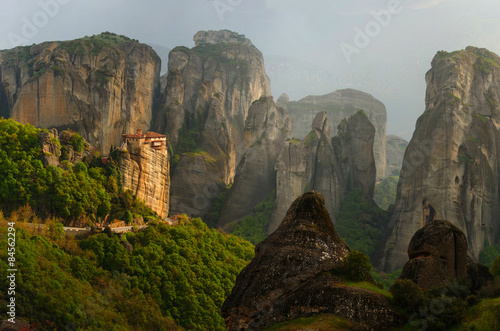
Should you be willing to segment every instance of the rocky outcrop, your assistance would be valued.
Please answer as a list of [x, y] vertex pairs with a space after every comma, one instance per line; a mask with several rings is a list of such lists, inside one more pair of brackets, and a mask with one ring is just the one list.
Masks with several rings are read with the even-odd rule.
[[253, 103], [248, 112], [244, 130], [244, 136], [247, 149], [237, 169], [235, 178], [224, 205], [220, 214], [219, 227], [223, 227], [229, 223], [233, 223], [250, 214], [256, 205], [269, 195], [276, 186], [274, 167], [279, 152], [283, 144], [288, 137], [291, 127], [290, 119], [285, 109], [275, 106], [273, 96], [261, 98]]
[[402, 267], [406, 261], [406, 248], [413, 234], [432, 219], [448, 219], [466, 234], [471, 256], [477, 260], [485, 242], [494, 243], [500, 231], [500, 199], [499, 195], [500, 161], [500, 69], [500, 57], [484, 49], [469, 47], [465, 50], [451, 53], [440, 52], [433, 58], [431, 70], [426, 74], [427, 89], [426, 98], [426, 110], [418, 120], [414, 134], [408, 146], [403, 163], [394, 211], [382, 247], [377, 254], [376, 266], [383, 270], [391, 271]]
[[387, 176], [399, 176], [400, 171], [402, 167], [402, 164], [404, 156], [408, 143], [405, 139], [394, 135], [388, 135], [386, 138], [386, 172]]
[[228, 44], [233, 43], [240, 44], [248, 46], [253, 46], [252, 42], [243, 35], [233, 32], [229, 30], [222, 30], [218, 31], [201, 31], [197, 32], [193, 38], [195, 43], [195, 47], [201, 44]]
[[79, 133], [91, 144], [99, 148], [103, 154], [107, 154], [111, 146], [116, 146], [120, 144], [122, 134], [140, 128], [145, 130], [149, 129], [153, 115], [153, 103], [159, 92], [160, 59], [150, 47], [127, 38], [109, 33], [65, 42], [48, 42], [36, 45], [16, 48], [4, 51], [1, 65], [0, 100], [0, 111], [17, 121], [43, 128], [71, 129]]
[[[244, 129], [250, 105], [264, 95], [270, 95], [270, 82], [265, 72], [262, 54], [244, 36], [226, 31], [208, 31], [195, 34], [195, 48], [178, 47], [172, 50], [169, 57], [167, 83], [161, 108], [155, 122], [156, 131], [167, 134], [170, 142], [181, 153], [177, 156], [180, 160], [173, 173], [171, 190], [172, 194], [171, 207], [173, 213], [186, 213], [192, 216], [200, 216], [206, 213], [213, 199], [217, 196], [220, 187], [229, 185], [233, 183], [237, 167], [245, 151]], [[190, 146], [186, 148], [185, 140], [179, 143], [179, 136], [185, 137], [192, 136], [196, 147]]]
[[308, 134], [312, 122], [317, 113], [324, 110], [328, 115], [330, 128], [333, 128], [332, 135], [338, 134], [335, 129], [340, 124], [342, 120], [354, 114], [359, 110], [363, 110], [375, 128], [375, 142], [373, 148], [375, 157], [377, 172], [377, 180], [383, 179], [386, 175], [386, 128], [387, 116], [384, 104], [369, 94], [352, 89], [346, 89], [320, 96], [309, 96], [295, 102], [289, 102], [286, 106], [292, 121], [292, 128], [291, 137], [302, 139]]
[[[446, 285], [446, 282], [461, 282], [467, 279], [472, 286], [472, 290], [477, 290], [483, 286], [487, 285], [493, 281], [493, 277], [488, 271], [487, 267], [477, 263], [467, 255], [468, 246], [466, 237], [462, 231], [448, 221], [434, 220], [421, 229], [417, 231], [412, 238], [408, 247], [408, 254], [410, 261], [405, 264], [400, 279], [409, 279], [416, 283], [421, 289], [428, 289]], [[483, 271], [486, 267], [486, 273]]]
[[[60, 161], [68, 161], [73, 164], [83, 161], [86, 158], [92, 158], [92, 147], [76, 133], [71, 131], [66, 130], [58, 133], [57, 129], [54, 128], [49, 130], [41, 130], [39, 134], [39, 143], [42, 149], [42, 161], [45, 167], [50, 166], [60, 167]], [[74, 150], [76, 145], [79, 150]], [[75, 137], [79, 137], [79, 139], [75, 139]]]
[[318, 113], [312, 123], [312, 130], [303, 141], [295, 139], [287, 141], [283, 146], [278, 157], [275, 168], [277, 172], [277, 195], [274, 209], [269, 226], [268, 233], [272, 233], [278, 226], [285, 215], [288, 207], [293, 201], [305, 191], [314, 190], [322, 193], [326, 202], [326, 208], [333, 217], [339, 208], [341, 200], [348, 190], [352, 188], [358, 188], [369, 198], [373, 197], [376, 174], [376, 170], [373, 152], [375, 129], [364, 113], [360, 111], [341, 123], [338, 128], [339, 135], [331, 139], [327, 116], [325, 112]]
[[332, 141], [334, 145], [341, 171], [348, 188], [359, 188], [365, 196], [372, 198], [374, 193], [376, 174], [376, 160], [373, 151], [374, 142], [376, 135], [375, 129], [363, 111], [358, 111], [355, 115], [343, 120], [338, 127], [338, 134]]
[[340, 274], [349, 249], [338, 236], [333, 226], [321, 194], [317, 192], [308, 192], [294, 201], [278, 229], [255, 247], [255, 257], [250, 263], [238, 276], [232, 292], [222, 306], [222, 313], [228, 330], [260, 330], [280, 322], [314, 314], [331, 313], [360, 323], [364, 329], [387, 329], [400, 321], [400, 317], [392, 308], [388, 299], [382, 295], [368, 290], [342, 285], [342, 279], [336, 274]]
[[61, 147], [60, 143], [57, 143], [58, 138], [58, 133], [56, 129], [52, 129], [48, 131], [41, 130], [39, 134], [39, 143], [42, 149], [42, 161], [45, 167], [50, 166], [59, 166], [59, 159], [61, 155]]
[[122, 176], [123, 187], [132, 191], [136, 198], [143, 200], [145, 204], [158, 214], [161, 218], [167, 218], [169, 211], [170, 177], [170, 164], [167, 150], [155, 150], [148, 144], [135, 143], [130, 140], [123, 148], [118, 151], [118, 160], [119, 166]]

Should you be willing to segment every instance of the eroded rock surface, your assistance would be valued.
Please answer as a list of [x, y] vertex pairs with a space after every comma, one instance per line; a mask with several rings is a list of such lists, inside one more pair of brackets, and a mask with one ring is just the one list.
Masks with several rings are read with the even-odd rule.
[[173, 173], [171, 190], [172, 194], [171, 205], [172, 213], [186, 213], [191, 216], [201, 216], [206, 213], [221, 187], [232, 184], [236, 173], [236, 168], [246, 150], [244, 135], [245, 122], [252, 103], [262, 96], [270, 95], [270, 82], [265, 72], [263, 56], [245, 37], [236, 33], [224, 31], [205, 31], [197, 33], [194, 38], [196, 44], [195, 48], [179, 47], [172, 50], [169, 57], [167, 83], [164, 93], [162, 105], [155, 122], [155, 131], [167, 134], [170, 142], [176, 148], [180, 137], [193, 134], [196, 147], [179, 155], [180, 160]]
[[122, 176], [122, 181], [124, 189], [130, 189], [136, 197], [144, 201], [145, 204], [163, 218], [167, 217], [169, 212], [170, 184], [170, 164], [167, 150], [156, 150], [147, 144], [137, 144], [129, 142], [124, 149], [120, 149], [118, 158], [119, 166]]
[[311, 124], [317, 113], [321, 111], [326, 111], [329, 121], [329, 126], [332, 130], [332, 136], [337, 135], [336, 129], [343, 119], [350, 117], [358, 111], [363, 110], [375, 128], [375, 141], [373, 147], [377, 171], [377, 180], [383, 179], [386, 175], [386, 130], [387, 114], [384, 104], [369, 94], [353, 89], [344, 89], [320, 96], [308, 96], [298, 101], [290, 102], [286, 102], [286, 108], [290, 115], [292, 122], [292, 131], [290, 136], [295, 138], [302, 139], [309, 133]]
[[500, 160], [500, 57], [486, 50], [467, 46], [466, 50], [450, 53], [440, 52], [433, 58], [431, 70], [426, 74], [427, 89], [426, 98], [426, 110], [418, 120], [414, 134], [407, 148], [400, 177], [394, 211], [392, 215], [382, 249], [377, 252], [375, 264], [379, 269], [389, 272], [401, 268], [406, 261], [406, 249], [414, 233], [425, 225], [430, 219], [448, 219], [466, 234], [471, 256], [477, 260], [485, 242], [495, 243], [500, 232], [500, 198], [499, 194]]
[[24, 47], [18, 47], [3, 52], [0, 67], [1, 76], [0, 87], [0, 116], [10, 117], [21, 123], [29, 123], [40, 128], [56, 128], [60, 131], [68, 128], [80, 133], [91, 145], [98, 147], [103, 154], [107, 154], [111, 146], [116, 146], [120, 144], [122, 134], [138, 128], [148, 130], [153, 116], [153, 103], [159, 92], [160, 59], [150, 47], [124, 37], [110, 34], [101, 35], [63, 42], [50, 42]]
[[312, 130], [303, 141], [295, 139], [285, 142], [279, 154], [275, 168], [277, 172], [277, 195], [274, 209], [268, 231], [269, 234], [276, 229], [285, 215], [288, 207], [293, 201], [305, 191], [314, 190], [322, 193], [325, 199], [327, 211], [334, 217], [334, 211], [339, 209], [341, 200], [349, 188], [359, 188], [368, 198], [373, 198], [376, 173], [375, 161], [373, 151], [375, 131], [374, 127], [363, 112], [358, 112], [346, 120], [342, 121], [338, 128], [339, 135], [331, 139], [330, 134], [329, 123], [326, 112], [319, 112], [312, 122]]
[[222, 311], [228, 330], [260, 330], [280, 322], [314, 314], [330, 313], [350, 319], [359, 323], [366, 329], [387, 329], [400, 321], [400, 317], [391, 307], [389, 300], [380, 294], [360, 288], [345, 286], [337, 275], [344, 264], [344, 261], [350, 250], [338, 236], [333, 226], [321, 194], [317, 192], [307, 192], [293, 202], [286, 216], [276, 231], [256, 246], [254, 259], [238, 276], [233, 291], [223, 304]]
[[272, 96], [261, 98], [252, 104], [245, 122], [244, 136], [247, 149], [237, 169], [234, 183], [229, 192], [224, 206], [220, 214], [219, 226], [223, 227], [229, 223], [233, 223], [250, 214], [256, 205], [269, 195], [276, 186], [274, 167], [279, 152], [283, 144], [288, 137], [291, 127], [290, 119], [286, 110], [275, 105]]
[[[421, 229], [417, 231], [412, 238], [408, 247], [408, 254], [410, 261], [405, 264], [400, 279], [410, 279], [423, 289], [428, 289], [435, 287], [443, 286], [448, 282], [469, 280], [473, 290], [476, 290], [494, 280], [485, 266], [479, 264], [467, 255], [468, 247], [465, 235], [461, 230], [448, 221], [440, 220], [434, 220]], [[485, 267], [487, 272], [484, 271]]]

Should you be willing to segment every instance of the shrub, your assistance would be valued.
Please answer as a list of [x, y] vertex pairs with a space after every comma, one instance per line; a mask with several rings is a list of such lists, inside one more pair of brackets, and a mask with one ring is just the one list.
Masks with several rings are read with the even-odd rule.
[[353, 250], [345, 259], [345, 263], [343, 269], [343, 275], [350, 280], [355, 281], [361, 281], [366, 280], [371, 278], [370, 272], [372, 267], [369, 261], [369, 257], [363, 253], [357, 250]]
[[396, 305], [408, 311], [414, 311], [424, 304], [425, 300], [425, 297], [421, 289], [412, 281], [408, 279], [399, 279], [391, 286], [390, 291], [393, 294], [394, 302]]

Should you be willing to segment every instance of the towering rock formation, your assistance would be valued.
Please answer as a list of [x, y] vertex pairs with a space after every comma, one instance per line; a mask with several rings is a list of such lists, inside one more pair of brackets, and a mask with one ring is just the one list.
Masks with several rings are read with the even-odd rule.
[[290, 119], [287, 112], [283, 108], [277, 107], [273, 101], [273, 96], [261, 98], [253, 103], [248, 112], [244, 130], [244, 136], [247, 149], [237, 169], [235, 179], [220, 215], [219, 227], [222, 227], [227, 224], [238, 220], [250, 214], [256, 205], [269, 195], [276, 186], [274, 167], [279, 152], [283, 144], [288, 137], [291, 127]]
[[398, 176], [402, 167], [402, 164], [404, 156], [408, 143], [405, 139], [394, 135], [388, 135], [386, 138], [386, 172], [387, 176]]
[[[124, 189], [130, 189], [136, 197], [144, 201], [146, 205], [156, 212], [160, 217], [164, 218], [168, 216], [169, 210], [170, 176], [170, 165], [165, 143], [159, 147], [155, 147], [152, 142], [147, 143], [147, 137], [150, 133], [142, 135], [142, 132], [137, 139], [127, 139], [125, 148], [119, 150], [119, 165], [122, 176], [122, 181]], [[138, 138], [142, 136], [145, 138]]]
[[0, 84], [0, 113], [22, 123], [29, 123], [37, 127], [65, 129], [70, 128], [80, 133], [90, 144], [100, 147], [101, 152], [107, 153], [112, 145], [117, 146], [121, 140], [122, 134], [140, 128], [145, 130], [149, 129], [153, 113], [153, 102], [159, 91], [160, 59], [150, 47], [127, 38], [110, 33], [104, 33], [100, 35], [64, 42], [48, 42], [36, 45], [16, 48], [3, 52], [3, 60], [0, 64], [1, 79]]
[[312, 123], [312, 130], [303, 141], [293, 139], [286, 142], [283, 146], [277, 160], [275, 168], [277, 172], [277, 196], [273, 213], [269, 227], [268, 233], [272, 233], [276, 229], [283, 218], [289, 205], [300, 195], [305, 191], [314, 190], [322, 193], [325, 199], [326, 207], [333, 218], [338, 209], [342, 198], [349, 188], [359, 188], [366, 196], [373, 197], [376, 174], [376, 170], [373, 149], [375, 130], [364, 112], [359, 111], [347, 120], [343, 120], [338, 128], [339, 134], [331, 140], [327, 116], [325, 112], [318, 113]]
[[[172, 175], [171, 198], [171, 208], [173, 213], [180, 212], [187, 213], [192, 216], [200, 216], [206, 212], [213, 198], [217, 196], [221, 185], [228, 185], [233, 182], [237, 166], [245, 150], [244, 129], [249, 109], [253, 101], [257, 100], [263, 95], [270, 95], [270, 82], [265, 72], [262, 54], [244, 36], [225, 30], [200, 32], [194, 36], [195, 48], [178, 47], [172, 50], [169, 58], [167, 83], [161, 109], [158, 114], [155, 125], [157, 131], [168, 135], [170, 143], [183, 155], [173, 156], [180, 159]], [[191, 145], [187, 147], [184, 140], [178, 138], [182, 137], [194, 137]]]
[[364, 111], [375, 128], [375, 135], [374, 152], [377, 171], [377, 180], [383, 179], [386, 175], [386, 128], [387, 116], [384, 104], [369, 94], [352, 89], [346, 89], [319, 96], [309, 96], [295, 102], [290, 102], [285, 105], [290, 115], [292, 122], [292, 128], [291, 137], [302, 139], [309, 133], [311, 123], [318, 112], [323, 111], [327, 113], [329, 120], [329, 125], [333, 130], [332, 135], [337, 135], [335, 129], [343, 119], [348, 117], [360, 110]]
[[[388, 299], [384, 296], [375, 292], [342, 284], [342, 275], [346, 257], [350, 250], [337, 234], [325, 206], [325, 201], [319, 192], [308, 192], [296, 199], [290, 207], [286, 216], [276, 231], [256, 246], [254, 259], [250, 263], [238, 276], [233, 290], [222, 306], [222, 313], [228, 330], [261, 330], [280, 322], [316, 314], [329, 313], [346, 318], [361, 329], [387, 330], [402, 320], [401, 316], [393, 310]], [[366, 280], [373, 282], [369, 274]]]
[[394, 211], [384, 243], [377, 255], [377, 266], [382, 270], [391, 271], [402, 267], [406, 261], [406, 248], [413, 234], [427, 223], [435, 219], [447, 219], [466, 234], [469, 245], [469, 252], [476, 260], [485, 242], [493, 244], [498, 239], [500, 228], [499, 218], [500, 214], [499, 184], [500, 172], [500, 57], [484, 49], [468, 47], [464, 50], [451, 53], [440, 52], [433, 58], [431, 70], [426, 74], [427, 89], [426, 98], [426, 110], [418, 120], [413, 137], [408, 146], [403, 163]]

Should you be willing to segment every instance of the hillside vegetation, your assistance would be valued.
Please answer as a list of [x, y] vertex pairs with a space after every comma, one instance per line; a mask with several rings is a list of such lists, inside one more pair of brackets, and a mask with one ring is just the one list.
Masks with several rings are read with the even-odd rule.
[[[16, 281], [17, 316], [33, 324], [51, 322], [55, 329], [80, 328], [86, 330], [175, 330], [181, 327], [191, 330], [224, 330], [224, 322], [220, 314], [220, 307], [233, 286], [237, 275], [253, 256], [253, 246], [240, 238], [211, 230], [199, 219], [189, 220], [186, 216], [176, 228], [160, 224], [152, 225], [144, 231], [119, 236], [111, 233], [99, 233], [80, 239], [66, 237], [60, 223], [48, 221], [45, 228], [30, 227], [26, 220], [39, 221], [29, 208], [23, 208], [18, 212], [14, 212], [7, 218], [0, 213], [0, 235], [6, 237], [7, 228], [6, 222], [15, 221], [17, 226], [16, 266], [18, 270]], [[0, 242], [0, 268], [7, 269], [7, 241]], [[5, 303], [8, 283], [6, 278], [0, 284], [0, 299]]]

